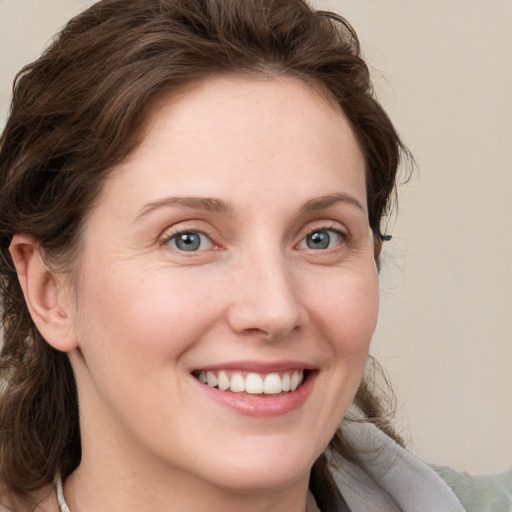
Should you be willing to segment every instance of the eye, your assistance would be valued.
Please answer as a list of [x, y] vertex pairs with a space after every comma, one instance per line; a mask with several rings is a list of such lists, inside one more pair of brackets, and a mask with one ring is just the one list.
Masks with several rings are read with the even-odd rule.
[[343, 233], [337, 230], [331, 229], [316, 229], [311, 232], [300, 242], [298, 247], [302, 249], [323, 250], [332, 248], [341, 244], [346, 236]]
[[210, 249], [214, 247], [213, 242], [203, 233], [196, 231], [186, 231], [173, 234], [166, 243], [171, 247], [179, 251], [189, 252], [202, 251]]

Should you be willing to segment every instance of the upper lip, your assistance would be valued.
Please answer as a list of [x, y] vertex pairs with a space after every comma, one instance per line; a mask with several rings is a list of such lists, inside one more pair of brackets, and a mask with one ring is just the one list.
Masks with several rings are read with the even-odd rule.
[[288, 360], [284, 361], [252, 361], [247, 360], [243, 361], [232, 361], [216, 364], [209, 364], [192, 368], [190, 372], [203, 371], [238, 370], [242, 371], [260, 373], [264, 373], [283, 372], [295, 370], [313, 370], [317, 367], [311, 364], [299, 361]]

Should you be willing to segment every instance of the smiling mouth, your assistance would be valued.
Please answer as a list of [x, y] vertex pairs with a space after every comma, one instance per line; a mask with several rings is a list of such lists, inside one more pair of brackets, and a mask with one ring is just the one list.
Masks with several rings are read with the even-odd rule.
[[293, 392], [300, 388], [303, 383], [307, 378], [309, 371], [301, 369], [284, 372], [276, 372], [265, 374], [253, 372], [248, 372], [224, 370], [214, 371], [197, 371], [193, 372], [193, 376], [203, 384], [213, 388], [234, 393], [246, 393], [252, 395], [275, 395]]

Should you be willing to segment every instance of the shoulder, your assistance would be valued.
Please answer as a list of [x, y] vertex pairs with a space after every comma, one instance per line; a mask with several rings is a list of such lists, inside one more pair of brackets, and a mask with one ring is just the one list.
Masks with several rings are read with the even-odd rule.
[[359, 461], [355, 464], [333, 454], [335, 458], [334, 478], [350, 510], [362, 510], [374, 512], [408, 511], [415, 512], [430, 510], [438, 512], [465, 512], [460, 501], [446, 482], [426, 464], [409, 451], [402, 447], [371, 423], [350, 421], [343, 423], [341, 428], [344, 441], [354, 449]]
[[458, 472], [448, 467], [435, 465], [431, 467], [449, 486], [462, 504], [467, 512], [509, 512], [512, 508], [512, 468], [504, 473], [489, 475], [472, 475], [466, 472]]

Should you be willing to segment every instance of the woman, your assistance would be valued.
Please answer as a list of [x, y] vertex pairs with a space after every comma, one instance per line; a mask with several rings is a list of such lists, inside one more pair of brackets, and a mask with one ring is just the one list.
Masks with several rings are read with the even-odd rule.
[[379, 222], [388, 209], [403, 145], [385, 113], [372, 96], [367, 68], [360, 56], [356, 35], [345, 21], [332, 14], [312, 11], [303, 1], [221, 0], [103, 0], [70, 22], [46, 53], [18, 76], [11, 114], [2, 137], [0, 165], [3, 186], [0, 196], [4, 343], [1, 356], [3, 395], [0, 410], [0, 469], [4, 506], [11, 510], [86, 511], [119, 510], [244, 510], [255, 511], [462, 510], [457, 498], [434, 472], [406, 452], [383, 414], [380, 400], [363, 374], [378, 310], [377, 268], [383, 238]]

